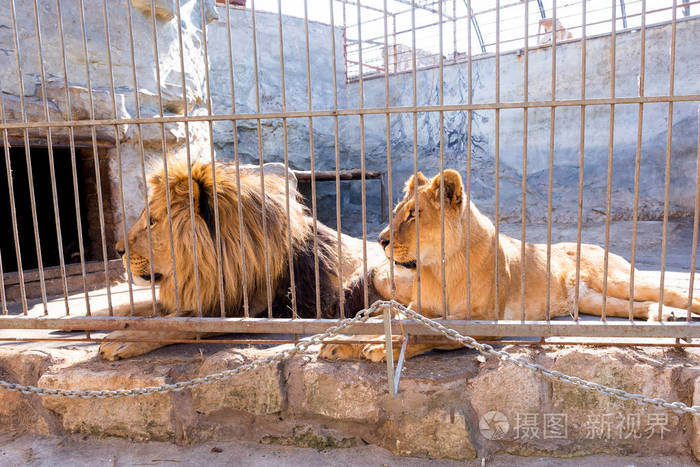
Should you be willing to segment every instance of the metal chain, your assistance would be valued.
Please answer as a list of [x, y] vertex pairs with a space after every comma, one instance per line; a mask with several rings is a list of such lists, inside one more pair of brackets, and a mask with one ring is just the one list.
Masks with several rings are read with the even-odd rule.
[[0, 388], [7, 390], [42, 396], [63, 396], [71, 398], [99, 399], [172, 392], [218, 381], [279, 362], [337, 335], [343, 330], [353, 324], [365, 321], [388, 306], [394, 312], [398, 311], [412, 320], [429, 328], [466, 347], [474, 349], [486, 356], [494, 356], [503, 361], [532, 370], [552, 380], [608, 395], [624, 400], [630, 400], [640, 404], [650, 405], [680, 413], [689, 413], [696, 417], [700, 415], [700, 406], [688, 406], [682, 402], [669, 402], [661, 398], [653, 398], [640, 394], [631, 393], [562, 373], [511, 355], [503, 350], [496, 350], [492, 345], [480, 343], [470, 336], [465, 336], [394, 301], [377, 301], [369, 308], [358, 313], [355, 317], [342, 320], [338, 325], [328, 328], [324, 333], [315, 335], [303, 340], [290, 349], [283, 350], [273, 355], [247, 363], [236, 368], [185, 381], [155, 386], [131, 389], [105, 390], [67, 390], [16, 384], [0, 380]]

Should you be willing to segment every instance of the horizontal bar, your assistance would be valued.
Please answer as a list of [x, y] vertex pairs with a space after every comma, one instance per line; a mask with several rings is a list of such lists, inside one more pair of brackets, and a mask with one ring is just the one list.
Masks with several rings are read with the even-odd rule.
[[[62, 278], [60, 266], [43, 267], [45, 281], [46, 280]], [[85, 273], [103, 272], [104, 264], [102, 261], [85, 261]], [[82, 276], [82, 267], [80, 263], [71, 263], [65, 265], [65, 272], [66, 276]], [[18, 272], [8, 272], [3, 274], [3, 278], [6, 286], [16, 285], [20, 284]], [[23, 277], [25, 283], [39, 281], [39, 269], [25, 269]], [[109, 270], [120, 273], [123, 269], [123, 264], [121, 259], [114, 259], [107, 262]]]
[[255, 113], [222, 114], [216, 115], [200, 115], [148, 117], [125, 119], [101, 119], [66, 121], [50, 121], [16, 122], [0, 123], [0, 129], [51, 128], [74, 127], [107, 126], [130, 124], [145, 124], [218, 121], [261, 120], [295, 118], [393, 114], [406, 113], [452, 112], [457, 111], [506, 109], [543, 108], [558, 107], [658, 103], [683, 102], [700, 102], [700, 94], [680, 95], [641, 96], [587, 99], [569, 99], [525, 102], [519, 101], [479, 104], [455, 104], [389, 107], [370, 107], [350, 109]]
[[[351, 170], [341, 170], [337, 172], [338, 178], [341, 180], [362, 180], [362, 169], [353, 169]], [[336, 181], [336, 170], [330, 170], [328, 171], [315, 171], [314, 173], [315, 181]], [[311, 171], [306, 171], [294, 170], [293, 172], [299, 182], [309, 182], [312, 180]], [[365, 171], [365, 179], [380, 179], [383, 175], [383, 171]]]
[[[205, 318], [191, 317], [179, 317], [159, 318], [86, 316], [42, 317], [0, 316], [0, 329], [41, 329], [95, 331], [101, 330], [168, 331], [179, 331], [221, 333], [311, 334], [321, 333], [338, 324], [338, 320], [326, 319]], [[544, 321], [470, 321], [442, 320], [442, 324], [463, 334], [471, 336], [518, 337], [542, 337], [557, 336], [580, 337], [652, 337], [687, 338], [700, 337], [700, 324], [691, 324], [684, 322], [651, 323], [647, 322], [611, 321], [548, 322]], [[383, 322], [355, 323], [344, 330], [343, 334], [383, 334]], [[396, 328], [413, 335], [431, 335], [436, 333], [423, 325], [410, 321], [396, 321]]]

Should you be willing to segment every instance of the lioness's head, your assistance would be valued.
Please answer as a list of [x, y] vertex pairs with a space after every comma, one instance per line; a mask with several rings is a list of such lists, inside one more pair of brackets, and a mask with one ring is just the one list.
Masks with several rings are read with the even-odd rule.
[[416, 230], [416, 219], [419, 225], [420, 257], [421, 266], [437, 263], [441, 260], [441, 199], [444, 198], [445, 255], [449, 256], [460, 244], [453, 240], [458, 239], [462, 228], [461, 219], [464, 208], [463, 186], [461, 176], [457, 171], [449, 169], [443, 172], [442, 189], [440, 173], [430, 180], [420, 172], [410, 178], [404, 186], [404, 197], [395, 208], [391, 225], [386, 227], [377, 238], [387, 257], [391, 258], [390, 233], [393, 229], [393, 248], [394, 262], [404, 267], [415, 268], [417, 259]]

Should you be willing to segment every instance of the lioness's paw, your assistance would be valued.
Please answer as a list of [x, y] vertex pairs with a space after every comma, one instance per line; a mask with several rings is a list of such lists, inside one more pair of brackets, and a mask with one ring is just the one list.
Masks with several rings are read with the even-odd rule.
[[687, 315], [687, 311], [680, 309], [667, 306], [662, 306], [661, 318], [659, 319], [658, 309], [658, 305], [654, 304], [649, 306], [649, 315], [648, 322], [656, 322], [660, 321], [662, 322], [675, 321], [685, 319]]
[[319, 358], [330, 360], [339, 360], [358, 359], [362, 350], [362, 344], [338, 344], [332, 343], [330, 344], [323, 344], [319, 352]]
[[366, 344], [363, 348], [361, 354], [362, 357], [373, 362], [380, 362], [386, 359], [386, 350], [384, 344]]

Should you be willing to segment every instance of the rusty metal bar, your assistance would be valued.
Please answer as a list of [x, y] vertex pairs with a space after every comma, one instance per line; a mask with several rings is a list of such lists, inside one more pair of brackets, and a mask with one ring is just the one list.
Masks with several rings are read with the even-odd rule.
[[[553, 171], [555, 136], [555, 107], [551, 107], [550, 112], [548, 174], [547, 205], [547, 231], [546, 264], [547, 275], [546, 282], [546, 300], [545, 309], [546, 319], [549, 320], [551, 312], [551, 244], [552, 210]], [[556, 62], [557, 40], [557, 29], [556, 0], [553, 0], [552, 7], [552, 21], [551, 68], [551, 90], [552, 100], [556, 102]]]
[[[614, 138], [615, 108], [614, 104], [610, 105], [609, 118], [608, 146], [606, 208], [605, 231], [604, 258], [602, 296], [607, 297], [608, 276], [610, 237], [611, 205], [612, 181], [613, 160], [614, 152]], [[612, 0], [612, 6], [611, 10], [612, 18], [611, 23], [612, 27], [610, 49], [610, 94], [613, 99], [615, 96], [615, 84], [616, 44], [616, 1]], [[607, 300], [602, 300], [601, 320], [606, 321], [606, 310]]]
[[[339, 309], [339, 319], [345, 318], [345, 309], [344, 311], [345, 295], [343, 289], [342, 258], [341, 210], [340, 169], [339, 124], [338, 116], [334, 114], [334, 148], [335, 176], [336, 204], [336, 223], [337, 237], [336, 235], [338, 261], [337, 265], [338, 281]], [[332, 81], [333, 97], [333, 110], [338, 110], [338, 105], [337, 70], [336, 57], [335, 24], [333, 5], [334, 0], [329, 0], [331, 28]], [[343, 19], [345, 22], [345, 4], [343, 4]], [[343, 29], [343, 37], [345, 37], [345, 23]], [[347, 79], [347, 68], [345, 71]]]
[[256, 110], [257, 117], [256, 120], [258, 159], [260, 171], [260, 178], [261, 198], [263, 201], [261, 204], [261, 213], [264, 242], [264, 254], [266, 278], [266, 293], [268, 318], [272, 318], [272, 293], [271, 272], [269, 253], [269, 242], [267, 228], [267, 221], [265, 197], [265, 190], [264, 162], [261, 119], [259, 115], [261, 111], [259, 77], [257, 50], [257, 39], [255, 13], [255, 0], [251, 0], [251, 15], [253, 55], [254, 67], [254, 79]]
[[[367, 220], [366, 209], [365, 150], [365, 129], [364, 114], [359, 114], [360, 124], [360, 162], [362, 178], [361, 193], [362, 236], [363, 253], [362, 262], [362, 267], [363, 277], [368, 277], [367, 262]], [[360, 108], [364, 108], [364, 85], [362, 55], [361, 14], [360, 2], [358, 1], [357, 5], [358, 37], [358, 42], [360, 43], [359, 52], [359, 96]], [[363, 299], [364, 309], [370, 305], [368, 287], [366, 279], [363, 283]]]
[[[670, 178], [672, 146], [673, 116], [673, 101], [668, 101], [667, 127], [666, 150], [664, 193], [664, 205], [663, 224], [662, 245], [661, 268], [659, 291], [659, 302], [657, 319], [661, 321], [663, 308], [664, 290], [667, 248], [670, 186]], [[676, 0], [673, 0], [670, 58], [669, 81], [669, 95], [674, 96], [675, 72], [676, 36], [676, 19], [677, 13], [676, 4]]]
[[[309, 116], [308, 121], [309, 149], [310, 165], [310, 173], [312, 212], [312, 223], [314, 258], [314, 277], [316, 308], [316, 314], [317, 318], [321, 318], [321, 297], [319, 279], [318, 235], [317, 208], [317, 200], [315, 174], [315, 159], [313, 129], [313, 117]], [[308, 18], [308, 1], [304, 0], [304, 20], [305, 42], [306, 78], [307, 103], [309, 112], [313, 110], [311, 88], [311, 79], [310, 58], [309, 47], [310, 49]], [[363, 191], [364, 189], [364, 174], [363, 176]]]
[[[638, 221], [639, 196], [643, 127], [643, 115], [644, 105], [640, 103], [638, 109], [638, 118], [635, 164], [633, 215], [633, 224], [630, 266], [629, 305], [629, 320], [633, 321], [634, 317], [635, 275]], [[641, 15], [640, 42], [640, 68], [638, 88], [638, 92], [639, 96], [644, 96], [646, 56], [646, 0], [641, 0], [641, 6], [642, 10]]]
[[[280, 61], [280, 79], [281, 101], [281, 111], [286, 112], [286, 89], [285, 72], [283, 30], [282, 13], [282, 1], [278, 0], [278, 29]], [[289, 178], [289, 164], [288, 135], [287, 118], [282, 118], [283, 140], [283, 154], [285, 170], [285, 205], [287, 220], [291, 224], [290, 203]], [[287, 229], [288, 266], [290, 277], [290, 287], [293, 317], [298, 317], [296, 292], [296, 283], [294, 271], [294, 263], [291, 233], [291, 229]], [[298, 183], [300, 180], [299, 175], [295, 172]], [[242, 230], [243, 223], [242, 219], [239, 224]], [[230, 28], [227, 32], [230, 42]], [[230, 17], [229, 9], [227, 7], [227, 13]], [[309, 172], [309, 180], [313, 174]], [[240, 248], [243, 249], [242, 243]]]
[[648, 103], [657, 103], [696, 102], [700, 101], [700, 94], [681, 95], [633, 96], [610, 98], [570, 99], [539, 101], [512, 101], [496, 103], [466, 104], [424, 105], [381, 107], [373, 107], [303, 111], [218, 114], [209, 116], [195, 115], [132, 118], [126, 119], [94, 119], [63, 121], [39, 122], [8, 122], [0, 124], [0, 129], [24, 129], [52, 127], [81, 127], [135, 124], [193, 122], [244, 120], [269, 120], [285, 118], [295, 118], [347, 116], [387, 114], [413, 113], [446, 112], [480, 110], [537, 108], [593, 106]]
[[[337, 325], [337, 319], [307, 319], [219, 318], [180, 317], [158, 318], [91, 316], [48, 317], [44, 316], [28, 318], [9, 315], [0, 317], [0, 329], [35, 329], [108, 331], [128, 329], [135, 331], [180, 331], [221, 333], [314, 334], [325, 331], [328, 327]], [[539, 321], [499, 320], [497, 327], [494, 321], [466, 321], [446, 320], [441, 323], [466, 335], [482, 335], [524, 337], [559, 336], [594, 337], [644, 337], [695, 338], [700, 337], [700, 324], [689, 324], [685, 321], [660, 323], [637, 321], [631, 324], [627, 321]], [[345, 330], [348, 334], [384, 334], [383, 321], [356, 323]], [[392, 321], [408, 333], [414, 335], [435, 334], [432, 330], [411, 321]]]
[[[521, 307], [521, 320], [525, 322], [526, 316], [526, 302], [525, 298], [526, 286], [526, 240], [527, 206], [526, 202], [527, 190], [527, 163], [528, 141], [528, 108], [523, 108], [523, 153], [521, 183], [521, 273], [520, 277]], [[529, 41], [528, 37], [529, 21], [529, 0], [524, 3], [524, 37], [523, 60], [523, 101], [527, 103], [529, 96]]]
[[[243, 309], [245, 318], [249, 316], [248, 280], [246, 266], [246, 254], [244, 246], [244, 226], [242, 208], [241, 203], [237, 203], [237, 213], [239, 225], [239, 246], [241, 253], [240, 257], [242, 274], [243, 300]], [[229, 76], [231, 95], [231, 113], [236, 115], [235, 90], [233, 59], [231, 37], [231, 30], [230, 9], [227, 5], [226, 10], [227, 44], [228, 50], [228, 60]], [[238, 148], [237, 120], [232, 120], [233, 131], [232, 132], [234, 152], [234, 159], [236, 179], [236, 188], [238, 193], [241, 193], [240, 170], [240, 160]], [[286, 123], [284, 127], [284, 145], [286, 150], [287, 146], [286, 141]], [[286, 176], [286, 192], [288, 195], [288, 179]], [[282, 91], [284, 94], [284, 86], [282, 86]], [[287, 213], [290, 209], [287, 205]], [[288, 170], [288, 163], [285, 168]], [[287, 109], [283, 106], [283, 111]], [[295, 299], [295, 291], [293, 297]]]
[[[467, 140], [466, 185], [465, 189], [466, 197], [466, 204], [470, 214], [467, 216], [466, 239], [466, 257], [465, 274], [467, 279], [466, 290], [467, 320], [471, 320], [472, 316], [471, 295], [471, 162], [472, 140], [472, 110], [467, 110]], [[471, 0], [466, 0], [467, 8], [469, 14], [469, 18], [467, 22], [467, 55], [468, 59], [467, 82], [467, 96], [468, 104], [471, 105], [473, 101], [472, 76], [471, 17], [472, 13], [471, 6]]]
[[[585, 156], [585, 131], [586, 107], [582, 105], [580, 109], [579, 144], [579, 176], [577, 210], [576, 273], [574, 296], [574, 320], [578, 321], [579, 317], [579, 308], [581, 277], [580, 271], [581, 259], [582, 224], [583, 206], [583, 188]], [[581, 51], [581, 70], [580, 74], [581, 88], [581, 100], [585, 100], [586, 92], [586, 45], [587, 41], [586, 32], [586, 3], [582, 1], [582, 28]]]

